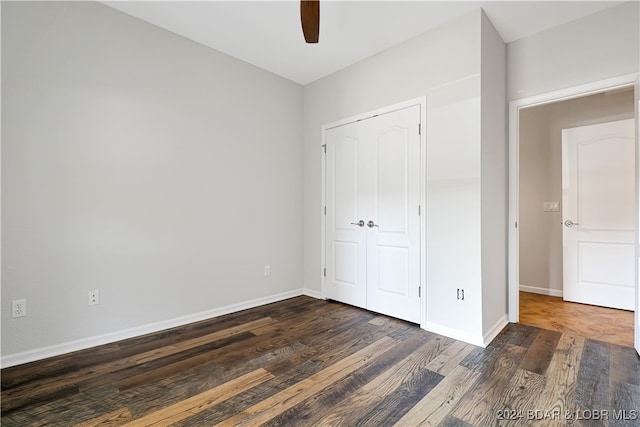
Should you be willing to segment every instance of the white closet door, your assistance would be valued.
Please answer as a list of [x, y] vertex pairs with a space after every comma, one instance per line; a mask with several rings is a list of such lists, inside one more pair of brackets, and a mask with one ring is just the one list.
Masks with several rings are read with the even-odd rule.
[[[360, 166], [363, 144], [359, 135], [360, 124], [356, 122], [327, 130], [325, 136], [326, 152], [326, 262], [325, 297], [364, 308], [366, 307], [366, 228], [364, 224], [364, 204], [361, 188]], [[362, 220], [362, 225], [356, 225]]]
[[366, 191], [367, 211], [366, 223], [373, 226], [367, 225], [367, 309], [416, 323], [420, 323], [420, 219], [419, 215], [420, 193], [420, 140], [418, 127], [420, 122], [420, 106], [409, 108], [378, 116], [363, 122], [363, 139], [368, 142], [368, 170]]
[[420, 186], [420, 139], [419, 134], [420, 106], [407, 108], [327, 130], [325, 136], [327, 154], [326, 161], [326, 275], [324, 291], [326, 297], [384, 314], [417, 323], [420, 321], [420, 220], [419, 216]]

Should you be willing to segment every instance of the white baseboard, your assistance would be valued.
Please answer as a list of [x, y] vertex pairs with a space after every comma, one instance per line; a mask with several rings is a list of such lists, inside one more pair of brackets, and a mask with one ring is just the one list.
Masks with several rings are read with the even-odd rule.
[[4, 368], [43, 359], [114, 342], [196, 322], [267, 304], [284, 300], [290, 298], [303, 295], [319, 299], [324, 299], [319, 292], [305, 288], [295, 290], [247, 301], [167, 320], [148, 324], [137, 327], [64, 343], [54, 345], [13, 354], [3, 355], [0, 362], [0, 366]]
[[320, 299], [326, 299], [321, 293], [321, 292], [313, 290], [306, 288], [302, 288], [301, 290], [302, 294], [313, 298]]
[[542, 287], [528, 286], [524, 285], [520, 285], [519, 288], [520, 291], [539, 294], [557, 297], [563, 297], [563, 291], [561, 290], [551, 289]]
[[427, 331], [431, 332], [461, 341], [474, 345], [482, 347], [485, 347], [484, 340], [482, 335], [477, 335], [455, 329], [430, 322], [426, 322], [422, 327]]
[[508, 316], [505, 314], [502, 318], [498, 320], [490, 330], [485, 333], [483, 339], [484, 343], [483, 347], [488, 346], [493, 340], [504, 328], [508, 323]]

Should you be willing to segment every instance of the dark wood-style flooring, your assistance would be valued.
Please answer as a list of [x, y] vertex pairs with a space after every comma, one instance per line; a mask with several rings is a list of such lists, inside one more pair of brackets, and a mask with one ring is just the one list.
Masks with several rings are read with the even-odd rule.
[[564, 333], [518, 324], [509, 324], [486, 350], [422, 330], [417, 326], [341, 304], [304, 297], [296, 298], [129, 340], [2, 370], [2, 426], [52, 426], [167, 426], [256, 426], [260, 425], [323, 426], [412, 426], [425, 425], [458, 426], [538, 425], [640, 426], [640, 360], [632, 348], [597, 341], [569, 332]]
[[520, 292], [520, 323], [535, 326], [546, 329], [582, 335], [596, 340], [630, 347], [634, 346], [634, 312], [571, 302], [565, 302], [562, 298], [525, 292]]

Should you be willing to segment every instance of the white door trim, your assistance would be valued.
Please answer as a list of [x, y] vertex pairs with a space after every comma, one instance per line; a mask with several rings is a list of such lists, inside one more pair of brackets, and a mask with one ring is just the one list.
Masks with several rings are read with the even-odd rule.
[[[519, 202], [519, 117], [520, 109], [576, 98], [631, 86], [635, 87], [636, 100], [640, 89], [638, 85], [638, 73], [626, 75], [525, 98], [513, 100], [509, 104], [509, 196], [508, 237], [508, 285], [509, 295], [508, 304], [509, 322], [519, 322], [519, 231], [516, 225], [520, 219], [518, 210]], [[636, 317], [640, 308], [638, 302], [639, 289], [638, 284], [638, 266], [636, 266]], [[636, 232], [637, 253], [640, 253], [638, 234], [638, 226]], [[638, 196], [638, 185], [636, 189], [636, 206], [640, 204]], [[640, 160], [636, 159], [636, 176], [638, 173]], [[640, 151], [638, 147], [638, 135], [636, 135], [636, 152]], [[637, 108], [635, 114], [636, 122], [639, 117], [639, 112]], [[637, 331], [639, 325], [634, 325]]]
[[321, 253], [320, 268], [321, 290], [322, 296], [326, 297], [325, 287], [326, 249], [326, 217], [325, 213], [326, 199], [326, 158], [325, 154], [326, 140], [326, 131], [331, 128], [399, 110], [418, 105], [420, 106], [420, 117], [422, 129], [420, 135], [421, 156], [420, 163], [420, 203], [421, 207], [420, 226], [421, 230], [420, 243], [420, 290], [421, 294], [420, 309], [420, 324], [423, 329], [426, 322], [426, 210], [426, 195], [425, 191], [426, 183], [426, 110], [427, 102], [426, 95], [384, 107], [326, 124], [321, 126], [321, 190], [321, 203], [320, 207], [321, 223]]
[[636, 217], [636, 234], [635, 239], [636, 245], [636, 287], [635, 302], [636, 304], [634, 320], [634, 327], [635, 331], [634, 340], [634, 346], [637, 352], [640, 356], [640, 228], [640, 153], [638, 148], [640, 145], [640, 120], [638, 120], [640, 116], [640, 84], [636, 82], [635, 98], [636, 102], [635, 119], [636, 117], [636, 184], [637, 185], [636, 192], [636, 202], [639, 207]]

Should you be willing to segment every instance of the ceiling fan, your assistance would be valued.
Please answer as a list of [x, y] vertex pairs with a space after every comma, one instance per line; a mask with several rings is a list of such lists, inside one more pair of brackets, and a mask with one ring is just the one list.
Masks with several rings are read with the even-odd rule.
[[301, 23], [306, 43], [318, 43], [319, 33], [320, 8], [319, 4], [319, 0], [301, 0], [300, 5]]

